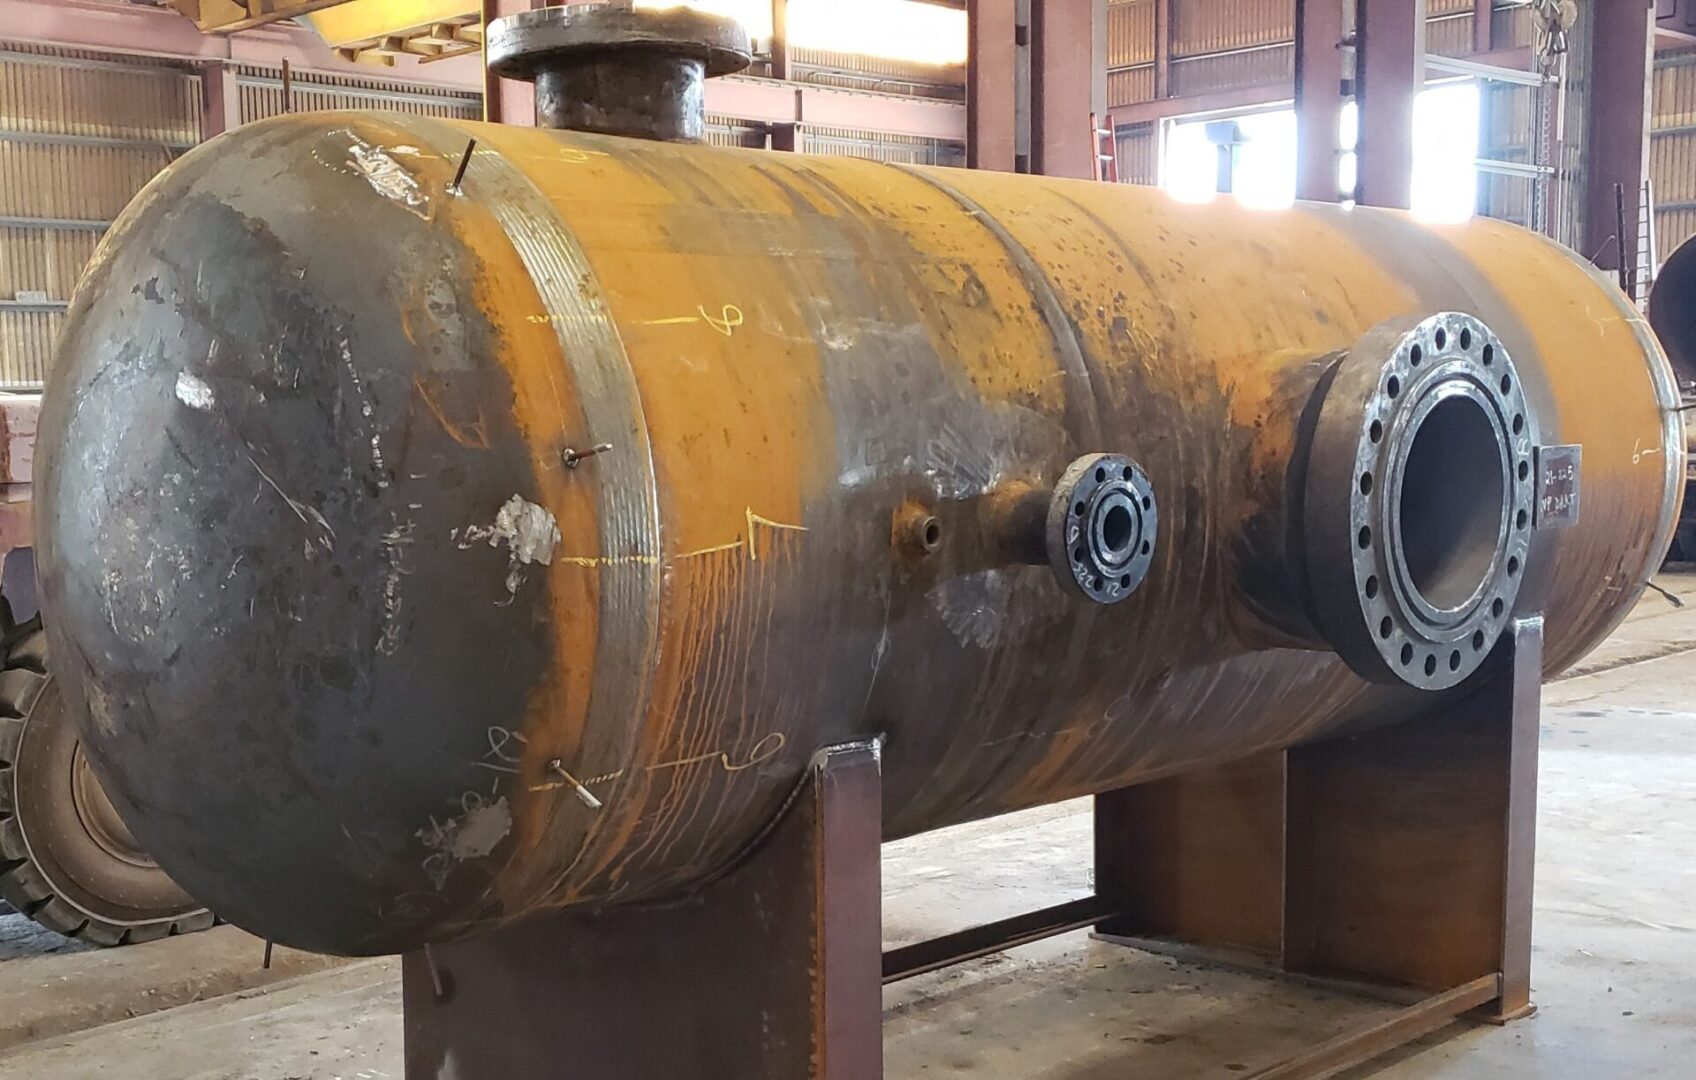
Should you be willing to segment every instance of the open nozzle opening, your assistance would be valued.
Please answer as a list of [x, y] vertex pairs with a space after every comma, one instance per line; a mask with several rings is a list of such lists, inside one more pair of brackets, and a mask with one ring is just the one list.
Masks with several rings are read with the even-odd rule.
[[1368, 679], [1436, 690], [1456, 685], [1479, 668], [1511, 616], [1529, 549], [1533, 497], [1532, 424], [1514, 367], [1500, 341], [1475, 317], [1449, 312], [1420, 321], [1399, 320], [1374, 329], [1341, 359], [1323, 394], [1306, 459], [1302, 534], [1312, 623], [1355, 672]]
[[1488, 583], [1499, 556], [1508, 513], [1506, 486], [1501, 465], [1504, 447], [1487, 408], [1471, 397], [1456, 394], [1435, 405], [1412, 434], [1396, 505], [1397, 541], [1413, 592], [1433, 609], [1447, 612], [1460, 611], [1477, 598]]

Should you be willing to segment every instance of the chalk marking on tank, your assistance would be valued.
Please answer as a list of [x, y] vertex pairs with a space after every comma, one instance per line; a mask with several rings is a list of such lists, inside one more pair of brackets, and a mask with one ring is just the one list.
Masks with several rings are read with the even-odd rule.
[[413, 542], [411, 535], [415, 528], [413, 521], [407, 520], [396, 523], [379, 541], [380, 553], [387, 566], [384, 576], [382, 595], [383, 603], [382, 628], [376, 650], [383, 655], [394, 655], [399, 646], [400, 625], [399, 618], [404, 601], [400, 593], [401, 578], [413, 572], [406, 565], [406, 550]]
[[[747, 760], [737, 763], [732, 758], [729, 750], [715, 750], [670, 761], [652, 764], [637, 770], [642, 773], [650, 773], [688, 766], [717, 759], [724, 771], [731, 774], [744, 771], [771, 759], [781, 752], [787, 743], [787, 737], [782, 731], [773, 731], [764, 736], [749, 749]], [[586, 779], [583, 784], [592, 785], [610, 782], [626, 775], [631, 770], [621, 769]]]
[[[747, 537], [678, 554], [669, 563], [657, 555], [637, 554], [617, 556], [558, 556], [557, 561], [562, 564], [588, 568], [613, 567], [623, 565], [673, 565], [675, 562], [747, 547], [750, 562], [758, 559], [754, 528], [756, 524], [779, 530], [806, 532], [805, 526], [777, 522], [764, 517], [745, 507], [745, 516], [749, 523], [749, 531]], [[468, 545], [461, 543], [462, 548]]]
[[759, 523], [772, 529], [804, 532], [808, 531], [805, 526], [776, 521], [757, 514], [750, 508], [745, 509], [749, 561], [758, 561], [757, 538], [754, 526]]
[[671, 317], [659, 319], [643, 320], [641, 324], [651, 326], [684, 325], [704, 322], [714, 330], [726, 337], [732, 337], [735, 329], [744, 325], [745, 317], [741, 308], [734, 304], [723, 304], [719, 316], [710, 315], [704, 305], [697, 305], [697, 315]]
[[[303, 523], [323, 530], [323, 535], [314, 538], [326, 553], [333, 552], [336, 535], [333, 528], [319, 511], [309, 505], [299, 502], [287, 494], [278, 484], [257, 462], [252, 455], [248, 453], [247, 459], [260, 476], [285, 502], [293, 512]], [[310, 540], [306, 551], [310, 555]]]
[[[348, 339], [344, 338], [339, 341], [340, 358], [360, 404], [360, 416], [368, 422], [374, 416], [374, 408], [354, 363]], [[371, 458], [378, 488], [385, 489], [390, 485], [381, 446], [380, 433], [373, 431], [370, 437]]]
[[416, 374], [413, 379], [414, 388], [432, 416], [447, 435], [457, 444], [468, 449], [489, 450], [485, 416], [479, 405], [477, 420], [463, 426], [450, 420], [432, 394]]
[[215, 395], [213, 389], [207, 382], [187, 371], [183, 371], [178, 374], [175, 386], [176, 397], [186, 406], [201, 411], [209, 411], [215, 403]]
[[889, 623], [892, 606], [893, 593], [889, 581], [885, 578], [884, 587], [884, 611], [879, 640], [874, 649], [871, 665], [871, 669], [862, 705], [861, 715], [862, 721], [868, 710], [881, 668], [887, 655], [890, 640]]

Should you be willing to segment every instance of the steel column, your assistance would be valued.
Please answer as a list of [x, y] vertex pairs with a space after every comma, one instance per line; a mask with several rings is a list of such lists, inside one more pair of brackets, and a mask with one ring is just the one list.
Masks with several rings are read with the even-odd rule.
[[1016, 82], [1017, 50], [1016, 0], [969, 0], [968, 13], [967, 161], [970, 168], [1004, 171], [1015, 170], [1018, 139], [1016, 133], [1017, 95]]
[[1356, 91], [1359, 102], [1360, 129], [1356, 199], [1362, 204], [1406, 209], [1410, 206], [1413, 159], [1413, 102], [1424, 81], [1426, 0], [1361, 0], [1358, 17]]
[[[1648, 175], [1650, 75], [1653, 63], [1654, 9], [1650, 0], [1600, 0], [1590, 20], [1593, 35], [1588, 140], [1584, 162], [1589, 171], [1584, 227], [1584, 251], [1603, 269], [1634, 269], [1637, 261], [1639, 209], [1643, 180]], [[1624, 235], [1620, 235], [1616, 189], [1625, 195]]]
[[234, 66], [222, 63], [214, 63], [203, 66], [199, 72], [202, 108], [201, 115], [201, 137], [203, 141], [240, 126], [240, 99]]
[[1173, 0], [1154, 0], [1154, 100], [1169, 98], [1171, 94], [1170, 86], [1172, 5]]
[[502, 78], [489, 69], [487, 62], [487, 31], [490, 24], [502, 17], [547, 6], [540, 0], [481, 0], [480, 10], [484, 32], [483, 66], [482, 77], [485, 121], [521, 126], [535, 126], [535, 91], [532, 83]]
[[1343, 10], [1341, 0], [1296, 0], [1295, 103], [1297, 122], [1297, 173], [1296, 194], [1300, 200], [1339, 201], [1339, 130], [1342, 112], [1343, 51]]
[[[787, 81], [790, 77], [788, 34], [788, 0], [771, 0], [772, 31], [769, 43], [769, 74], [772, 79]], [[779, 122], [771, 125], [768, 145], [770, 149], [794, 152], [799, 149], [799, 122]]]
[[1089, 116], [1106, 110], [1106, 0], [1034, 0], [1035, 36], [1032, 65], [1033, 172], [1053, 176], [1092, 178], [1095, 149]]

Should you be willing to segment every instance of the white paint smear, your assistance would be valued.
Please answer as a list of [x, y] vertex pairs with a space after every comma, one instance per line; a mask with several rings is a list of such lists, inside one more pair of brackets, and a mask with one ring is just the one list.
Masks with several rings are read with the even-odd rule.
[[509, 544], [514, 559], [523, 564], [533, 563], [550, 564], [554, 550], [561, 538], [555, 518], [548, 510], [515, 494], [501, 507], [496, 516], [491, 544], [503, 539]]
[[467, 526], [457, 538], [461, 550], [486, 540], [490, 547], [497, 547], [504, 542], [510, 550], [509, 571], [506, 584], [510, 594], [515, 594], [523, 579], [523, 568], [531, 564], [549, 565], [562, 536], [551, 512], [515, 493], [500, 508], [491, 526]]
[[375, 147], [353, 135], [349, 151], [351, 162], [375, 191], [387, 198], [402, 204], [422, 218], [429, 219], [426, 211], [428, 199], [413, 176], [380, 147]]
[[208, 383], [187, 371], [182, 371], [177, 377], [175, 391], [177, 398], [186, 405], [197, 410], [208, 411], [215, 403], [215, 394]]
[[486, 857], [509, 834], [513, 821], [504, 796], [491, 803], [476, 807], [455, 824], [444, 848], [451, 857], [458, 861]]
[[510, 834], [513, 822], [506, 798], [502, 796], [491, 803], [477, 802], [461, 817], [440, 825], [432, 819], [431, 825], [415, 834], [435, 854], [425, 860], [424, 866], [437, 888], [441, 888], [454, 864], [486, 857]]

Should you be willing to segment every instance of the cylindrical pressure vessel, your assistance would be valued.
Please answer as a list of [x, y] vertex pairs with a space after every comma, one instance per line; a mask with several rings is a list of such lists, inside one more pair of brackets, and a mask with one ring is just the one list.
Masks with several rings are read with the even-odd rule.
[[[189, 891], [238, 924], [287, 944], [342, 953], [395, 952], [542, 909], [662, 898], [729, 866], [780, 813], [819, 747], [881, 735], [888, 837], [1139, 782], [1412, 714], [1435, 693], [1462, 692], [1513, 614], [1545, 613], [1549, 669], [1567, 667], [1618, 623], [1664, 550], [1677, 510], [1684, 452], [1667, 361], [1626, 299], [1567, 250], [1491, 220], [1429, 229], [1398, 213], [1309, 205], [1278, 213], [1180, 204], [1152, 189], [358, 113], [327, 113], [255, 123], [188, 154], [149, 186], [110, 231], [75, 297], [42, 418], [41, 567], [54, 659], [83, 701], [86, 745], [136, 834]], [[1107, 598], [1065, 584], [1068, 492], [1092, 454], [1146, 480], [1157, 501], [1133, 543], [1126, 517], [1090, 519], [1091, 537], [1147, 556], [1146, 578]], [[1582, 446], [1581, 508], [1539, 504], [1538, 448]]]

